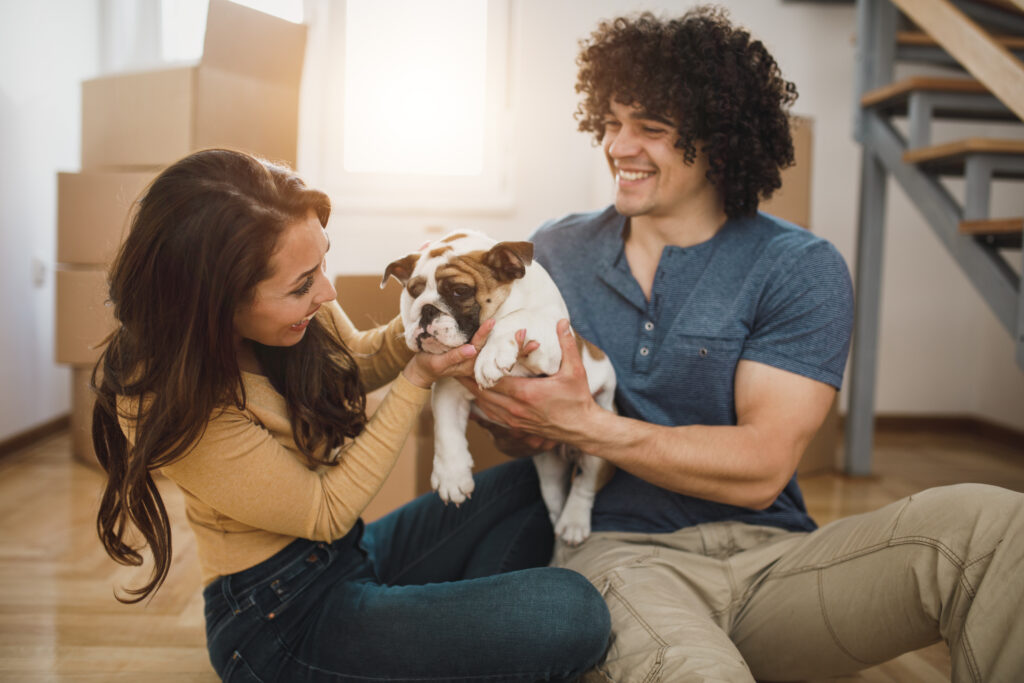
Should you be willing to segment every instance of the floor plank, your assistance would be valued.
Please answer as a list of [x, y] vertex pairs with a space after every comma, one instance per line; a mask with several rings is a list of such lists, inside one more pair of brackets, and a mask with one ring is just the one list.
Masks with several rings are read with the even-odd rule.
[[[65, 432], [0, 460], [0, 681], [88, 681], [216, 682], [204, 645], [202, 605], [194, 542], [184, 519], [181, 492], [164, 480], [159, 484], [172, 517], [175, 557], [166, 584], [156, 596], [142, 605], [122, 605], [112, 598], [115, 587], [137, 585], [146, 573], [119, 566], [106, 557], [96, 537], [94, 523], [102, 478], [99, 472], [70, 459], [70, 439]], [[842, 516], [871, 510], [923, 488], [965, 481], [991, 483], [1024, 492], [1024, 449], [967, 436], [880, 432], [876, 442], [873, 477], [857, 479], [835, 474], [819, 474], [801, 479], [806, 500], [812, 514], [821, 525]], [[834, 680], [868, 683], [930, 683], [950, 680], [949, 660], [945, 645], [940, 643], [852, 676]]]

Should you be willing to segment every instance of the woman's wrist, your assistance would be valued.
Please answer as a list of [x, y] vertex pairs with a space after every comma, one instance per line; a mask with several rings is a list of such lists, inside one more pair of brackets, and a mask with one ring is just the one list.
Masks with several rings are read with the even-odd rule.
[[426, 389], [431, 387], [435, 379], [430, 377], [419, 368], [415, 357], [406, 364], [403, 369], [402, 374], [409, 382], [418, 387]]

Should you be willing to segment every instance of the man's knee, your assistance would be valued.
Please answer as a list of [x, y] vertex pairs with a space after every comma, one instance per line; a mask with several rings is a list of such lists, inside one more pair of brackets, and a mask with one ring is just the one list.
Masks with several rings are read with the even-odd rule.
[[958, 484], [925, 490], [910, 497], [894, 528], [893, 540], [917, 539], [938, 544], [941, 549], [948, 550], [967, 562], [991, 551], [1003, 538], [1024, 531], [1024, 494], [999, 487], [982, 484]]

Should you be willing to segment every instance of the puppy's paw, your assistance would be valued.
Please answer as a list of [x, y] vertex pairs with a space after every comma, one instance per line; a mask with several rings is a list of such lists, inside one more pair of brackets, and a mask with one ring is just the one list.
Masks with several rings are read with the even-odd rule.
[[592, 504], [571, 495], [555, 524], [555, 534], [569, 545], [574, 546], [578, 545], [587, 539], [591, 532], [591, 516]]
[[505, 339], [496, 339], [487, 343], [480, 352], [474, 366], [474, 372], [477, 385], [485, 389], [492, 387], [503, 377], [509, 374], [518, 359], [519, 347], [513, 336]]
[[475, 484], [470, 467], [454, 467], [447, 466], [435, 460], [430, 480], [431, 486], [439, 495], [443, 502], [459, 505], [471, 497]]
[[571, 546], [578, 546], [589, 537], [591, 530], [590, 519], [589, 514], [582, 518], [576, 519], [572, 515], [566, 514], [566, 509], [555, 524], [555, 533], [559, 537], [566, 543]]
[[556, 342], [545, 345], [543, 344], [528, 355], [523, 363], [533, 374], [540, 375], [552, 375], [558, 372], [561, 362], [561, 357], [560, 348]]

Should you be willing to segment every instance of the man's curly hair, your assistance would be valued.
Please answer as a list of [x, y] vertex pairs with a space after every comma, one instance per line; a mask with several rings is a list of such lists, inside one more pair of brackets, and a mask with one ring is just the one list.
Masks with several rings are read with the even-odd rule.
[[639, 106], [645, 112], [673, 120], [679, 135], [676, 147], [683, 150], [686, 163], [695, 162], [698, 144], [709, 160], [708, 180], [723, 193], [726, 216], [737, 217], [755, 214], [760, 198], [767, 199], [780, 185], [780, 169], [792, 165], [794, 157], [787, 110], [797, 96], [795, 84], [783, 79], [775, 60], [760, 41], [753, 40], [748, 31], [732, 26], [722, 8], [702, 5], [678, 19], [662, 20], [649, 13], [602, 22], [587, 40], [581, 41], [576, 92], [585, 95], [575, 114], [579, 130], [592, 133], [599, 144], [603, 139], [612, 96], [619, 104]]

